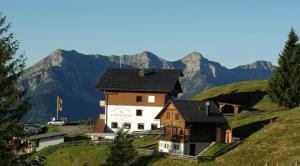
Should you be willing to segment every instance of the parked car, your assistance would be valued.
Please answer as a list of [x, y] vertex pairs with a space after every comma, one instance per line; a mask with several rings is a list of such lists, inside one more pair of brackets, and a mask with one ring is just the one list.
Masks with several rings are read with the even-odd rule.
[[56, 125], [61, 126], [65, 125], [65, 121], [63, 120], [54, 120], [49, 122], [46, 124], [51, 125]]

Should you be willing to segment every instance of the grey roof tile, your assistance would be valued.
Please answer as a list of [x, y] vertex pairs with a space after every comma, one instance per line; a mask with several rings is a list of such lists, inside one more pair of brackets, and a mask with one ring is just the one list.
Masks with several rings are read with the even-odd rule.
[[181, 70], [175, 69], [143, 69], [144, 75], [142, 76], [139, 74], [142, 69], [132, 68], [109, 68], [104, 74], [96, 86], [97, 89], [103, 91], [134, 91], [157, 92], [173, 92], [176, 87], [179, 94], [182, 90], [178, 80], [178, 77], [183, 75]]

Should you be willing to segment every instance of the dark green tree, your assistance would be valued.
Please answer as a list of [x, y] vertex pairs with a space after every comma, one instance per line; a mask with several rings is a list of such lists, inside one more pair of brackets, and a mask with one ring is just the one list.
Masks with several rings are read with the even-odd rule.
[[134, 157], [136, 153], [133, 146], [133, 136], [128, 134], [128, 131], [124, 131], [124, 126], [117, 131], [116, 136], [113, 141], [111, 145], [109, 146], [110, 152], [110, 153], [107, 159], [107, 164], [113, 166], [119, 166], [128, 165], [128, 164]]
[[283, 106], [289, 108], [293, 108], [298, 106], [300, 102], [300, 45], [296, 42], [298, 42], [298, 36], [292, 28], [289, 34], [288, 39], [285, 44], [285, 46], [282, 52], [279, 56], [278, 62], [279, 66], [275, 68], [273, 75], [269, 81], [268, 88], [268, 93], [273, 102], [277, 103], [278, 105]]
[[13, 34], [7, 32], [10, 26], [11, 25], [6, 23], [6, 18], [0, 14], [0, 165], [16, 165], [22, 161], [16, 154], [16, 148], [11, 142], [13, 137], [23, 137], [23, 128], [20, 122], [21, 119], [25, 114], [29, 108], [29, 104], [27, 98], [25, 98], [25, 91], [18, 89], [17, 86], [18, 79], [21, 75], [25, 65], [25, 59], [23, 54], [18, 55], [17, 51], [19, 47], [19, 42], [13, 38]]

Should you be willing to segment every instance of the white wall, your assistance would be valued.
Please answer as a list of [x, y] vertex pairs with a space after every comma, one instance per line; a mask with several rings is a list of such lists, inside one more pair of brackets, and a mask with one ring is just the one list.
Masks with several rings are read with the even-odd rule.
[[43, 138], [39, 140], [39, 145], [40, 146], [36, 147], [37, 152], [38, 151], [45, 147], [50, 145], [54, 145], [59, 144], [64, 142], [64, 136], [62, 135], [60, 136], [53, 137], [47, 138]]
[[[159, 143], [158, 148], [159, 152], [172, 153], [183, 155], [184, 153], [184, 144], [182, 143], [176, 143], [168, 141], [159, 141]], [[174, 149], [174, 144], [179, 145], [179, 149], [177, 150]]]
[[[160, 120], [158, 119], [154, 119], [156, 115], [160, 112], [163, 107], [159, 107], [141, 106], [130, 106], [112, 105], [108, 105], [106, 110], [107, 116], [107, 125], [111, 130], [115, 131], [118, 129], [112, 129], [111, 126], [111, 122], [118, 122], [118, 128], [122, 127], [123, 123], [127, 122], [131, 122], [131, 127], [130, 132], [135, 131], [144, 131], [138, 129], [138, 123], [144, 123], [144, 130], [151, 130], [151, 124], [157, 124], [158, 128], [160, 127]], [[141, 108], [142, 112], [142, 116], [136, 116], [136, 110]]]

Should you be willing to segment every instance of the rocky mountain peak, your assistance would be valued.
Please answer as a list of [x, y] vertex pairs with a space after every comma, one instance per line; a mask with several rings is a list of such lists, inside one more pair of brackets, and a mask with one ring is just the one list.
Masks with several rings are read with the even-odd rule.
[[271, 62], [267, 61], [266, 61], [258, 60], [260, 61], [256, 61], [250, 64], [238, 66], [236, 69], [244, 69], [255, 70], [253, 69], [260, 70], [271, 70], [271, 71], [273, 70], [273, 66]]
[[182, 61], [186, 61], [195, 60], [199, 61], [204, 58], [201, 54], [201, 53], [194, 51], [196, 52], [192, 52], [190, 53], [182, 59]]
[[[57, 49], [48, 56], [33, 66], [26, 69], [23, 76], [20, 80], [19, 85], [22, 89], [28, 89], [28, 95], [33, 103], [32, 110], [27, 117], [35, 121], [38, 120], [45, 121], [49, 120], [52, 116], [55, 116], [55, 108], [56, 96], [59, 95], [64, 99], [64, 110], [61, 115], [74, 120], [85, 118], [97, 118], [100, 112], [97, 103], [103, 97], [101, 93], [95, 90], [95, 86], [97, 82], [101, 77], [108, 67], [119, 67], [120, 60], [123, 67], [146, 68], [171, 68], [183, 70], [184, 75], [180, 80], [184, 93], [183, 98], [189, 98], [203, 90], [213, 86], [221, 85], [234, 82], [250, 80], [266, 79], [270, 77], [272, 71], [267, 69], [272, 67], [270, 62], [260, 61], [247, 65], [239, 66], [240, 69], [228, 69], [216, 62], [210, 61], [202, 56], [199, 52], [193, 52], [178, 61], [171, 62], [163, 59], [150, 52], [146, 51], [137, 54], [117, 56], [114, 55], [108, 56], [90, 54], [90, 55], [79, 53], [73, 50], [67, 51], [61, 49]], [[264, 68], [267, 70], [255, 70], [259, 68]]]

